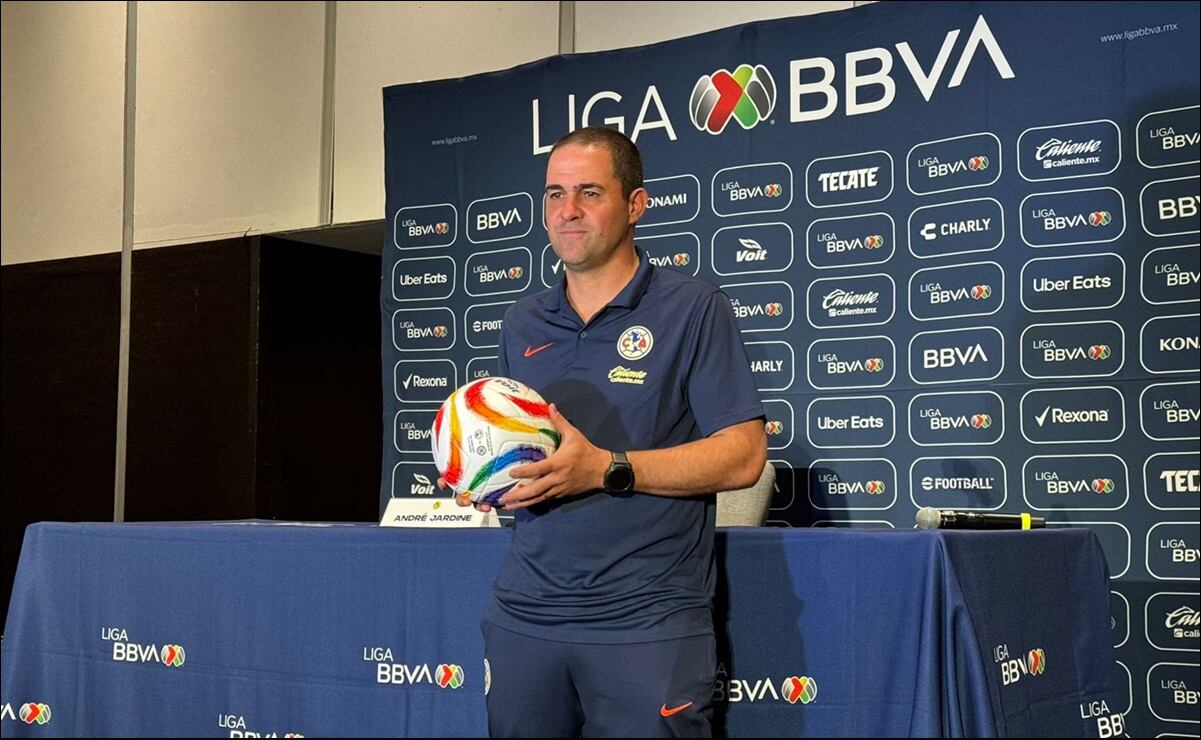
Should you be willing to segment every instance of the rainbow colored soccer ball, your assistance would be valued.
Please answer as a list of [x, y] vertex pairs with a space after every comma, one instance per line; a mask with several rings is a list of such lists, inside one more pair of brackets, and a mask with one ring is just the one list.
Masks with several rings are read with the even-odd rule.
[[496, 506], [499, 498], [517, 483], [508, 473], [512, 467], [542, 460], [556, 450], [560, 440], [550, 421], [549, 406], [538, 393], [518, 381], [501, 377], [490, 377], [469, 383], [454, 391], [441, 406], [435, 418], [431, 434], [434, 462], [441, 476], [459, 497]]

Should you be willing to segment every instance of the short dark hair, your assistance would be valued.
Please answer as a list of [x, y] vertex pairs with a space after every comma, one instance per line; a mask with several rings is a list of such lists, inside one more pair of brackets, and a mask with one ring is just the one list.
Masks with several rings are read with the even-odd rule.
[[615, 177], [621, 184], [623, 197], [628, 199], [633, 191], [643, 186], [643, 171], [641, 158], [637, 145], [623, 133], [611, 127], [591, 126], [573, 131], [560, 138], [552, 147], [551, 153], [566, 145], [605, 147], [610, 152]]

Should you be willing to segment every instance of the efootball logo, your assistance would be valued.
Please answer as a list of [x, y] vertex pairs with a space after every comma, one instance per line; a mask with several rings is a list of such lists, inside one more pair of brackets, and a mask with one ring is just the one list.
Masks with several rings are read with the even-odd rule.
[[775, 82], [767, 68], [762, 65], [741, 64], [732, 73], [722, 68], [710, 75], [703, 75], [698, 79], [690, 98], [690, 117], [696, 128], [714, 135], [722, 133], [731, 119], [735, 119], [747, 131], [769, 117], [774, 108], [777, 92]]

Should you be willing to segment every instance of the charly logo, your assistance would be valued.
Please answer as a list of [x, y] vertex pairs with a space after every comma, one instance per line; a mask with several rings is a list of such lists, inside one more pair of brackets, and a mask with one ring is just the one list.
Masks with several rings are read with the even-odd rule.
[[714, 135], [722, 133], [731, 119], [736, 120], [743, 129], [749, 130], [768, 118], [774, 109], [777, 93], [775, 82], [767, 68], [762, 65], [741, 64], [732, 72], [720, 69], [710, 75], [702, 75], [697, 81], [690, 97], [690, 118], [696, 128]]
[[620, 356], [627, 360], [639, 360], [645, 358], [650, 352], [653, 346], [653, 336], [648, 328], [641, 326], [629, 327], [623, 332], [617, 343], [617, 349]]

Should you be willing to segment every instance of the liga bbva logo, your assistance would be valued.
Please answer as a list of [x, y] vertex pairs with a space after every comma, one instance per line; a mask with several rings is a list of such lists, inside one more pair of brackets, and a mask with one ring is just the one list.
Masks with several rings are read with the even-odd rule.
[[[890, 48], [870, 42], [871, 48], [848, 51], [838, 59], [819, 56], [787, 60], [788, 81], [781, 107], [787, 110], [787, 123], [794, 124], [825, 120], [838, 112], [848, 117], [877, 113], [888, 109], [910, 85], [928, 103], [943, 89], [950, 90], [963, 84], [974, 62], [1007, 81], [1017, 76], [983, 15], [979, 15], [970, 29], [958, 28], [946, 31], [939, 49], [927, 52], [919, 60], [906, 40], [895, 43]], [[676, 124], [669, 112], [677, 110], [674, 95], [668, 95], [673, 105], [667, 106], [657, 84], [648, 84], [637, 89], [573, 91], [556, 100], [530, 99], [532, 156], [549, 154], [555, 140], [568, 132], [592, 125], [608, 125], [628, 134], [636, 144], [643, 133], [654, 132], [673, 142], [678, 140]], [[731, 118], [747, 130], [771, 116], [778, 98], [774, 77], [763, 64], [740, 64], [732, 73], [723, 69], [699, 77], [688, 100], [688, 114], [696, 129], [716, 135], [726, 130]], [[860, 57], [878, 61], [878, 72], [864, 74], [856, 67]], [[859, 94], [861, 88], [882, 89], [882, 96]], [[971, 78], [979, 85], [978, 71]]]
[[376, 682], [383, 684], [404, 685], [433, 684], [441, 688], [459, 689], [464, 683], [464, 673], [461, 665], [444, 663], [437, 664], [432, 671], [428, 663], [417, 664], [395, 663], [391, 648], [378, 646], [364, 646], [362, 657], [363, 661], [375, 664]]
[[112, 660], [119, 662], [144, 663], [157, 662], [169, 667], [176, 668], [183, 666], [186, 659], [185, 649], [179, 644], [165, 644], [160, 646], [153, 644], [141, 644], [130, 642], [126, 630], [118, 627], [103, 627], [100, 639], [112, 642]]
[[769, 71], [762, 65], [741, 64], [732, 72], [721, 69], [709, 75], [703, 75], [697, 80], [690, 98], [690, 118], [697, 129], [714, 135], [722, 133], [731, 119], [735, 120], [746, 130], [752, 129], [760, 122], [767, 119], [774, 109], [776, 101], [776, 85]]
[[50, 706], [41, 702], [28, 702], [20, 705], [19, 709], [15, 712], [11, 703], [4, 703], [0, 711], [0, 719], [9, 720], [19, 720], [28, 725], [36, 724], [44, 725], [50, 722], [52, 714]]

